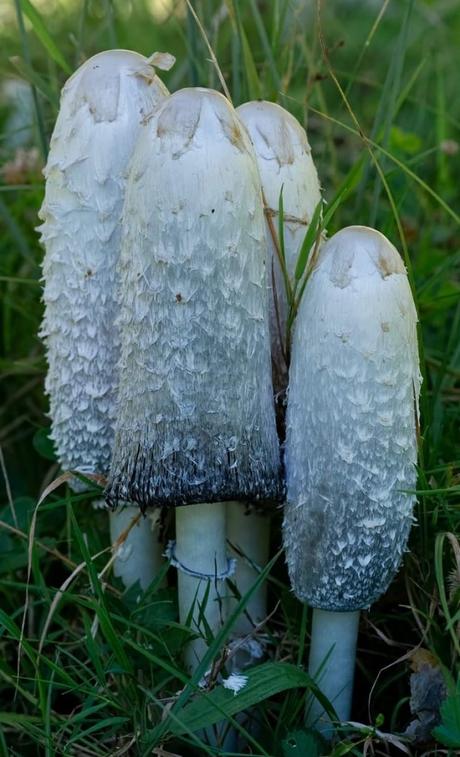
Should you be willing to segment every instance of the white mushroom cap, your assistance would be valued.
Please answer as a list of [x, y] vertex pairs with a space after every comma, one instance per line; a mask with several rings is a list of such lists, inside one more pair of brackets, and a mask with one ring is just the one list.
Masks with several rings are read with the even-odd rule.
[[[280, 192], [283, 187], [284, 225], [284, 243], [287, 271], [292, 283], [298, 255], [309, 223], [321, 198], [320, 184], [305, 130], [290, 113], [277, 104], [265, 101], [256, 101], [244, 104], [237, 109], [238, 116], [247, 129], [255, 150], [265, 200], [268, 210], [272, 215], [276, 232], [278, 232], [278, 213]], [[288, 371], [285, 358], [286, 352], [286, 333], [288, 313], [288, 301], [276, 250], [269, 230], [267, 228], [268, 252], [268, 280], [270, 291], [270, 326], [272, 346], [272, 361], [274, 388], [277, 393], [287, 387]]]
[[284, 541], [292, 587], [299, 598], [322, 610], [349, 611], [367, 607], [386, 590], [400, 563], [410, 530], [415, 499], [417, 447], [416, 432], [420, 379], [416, 329], [417, 316], [405, 269], [398, 252], [381, 233], [358, 225], [338, 232], [323, 246], [307, 286], [296, 318], [288, 395], [286, 456], [287, 498], [284, 523]]
[[120, 222], [126, 182], [127, 165], [143, 122], [168, 93], [144, 57], [134, 52], [116, 50], [100, 53], [84, 63], [65, 84], [45, 172], [47, 192], [39, 215], [44, 222], [39, 229], [46, 252], [43, 264], [45, 313], [41, 333], [45, 341], [49, 368], [45, 388], [49, 395], [52, 435], [60, 462], [65, 469], [103, 473], [107, 472], [113, 443], [119, 338], [114, 323], [116, 311], [116, 266], [120, 248]]
[[132, 164], [124, 214], [124, 237], [121, 264], [122, 305], [120, 320], [122, 339], [119, 416], [107, 498], [112, 503], [125, 499], [135, 500], [143, 507], [254, 498], [271, 499], [279, 494], [279, 455], [272, 394], [267, 307], [264, 222], [259, 180], [251, 144], [228, 101], [215, 91], [199, 88], [176, 91], [159, 109], [138, 142]]

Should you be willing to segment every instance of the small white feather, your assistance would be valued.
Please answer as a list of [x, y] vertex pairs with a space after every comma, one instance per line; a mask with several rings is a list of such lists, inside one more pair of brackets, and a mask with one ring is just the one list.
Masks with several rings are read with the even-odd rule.
[[247, 675], [237, 674], [231, 674], [228, 678], [223, 681], [223, 687], [231, 691], [236, 695], [247, 685], [248, 679]]

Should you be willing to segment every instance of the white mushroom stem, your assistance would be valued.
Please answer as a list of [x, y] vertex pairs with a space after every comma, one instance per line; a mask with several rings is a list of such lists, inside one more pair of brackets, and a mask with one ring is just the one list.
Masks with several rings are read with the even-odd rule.
[[199, 505], [176, 507], [176, 542], [174, 562], [178, 570], [178, 594], [180, 623], [185, 624], [189, 618], [191, 612], [191, 629], [200, 635], [188, 645], [185, 655], [186, 665], [192, 674], [207, 650], [206, 636], [210, 630], [214, 636], [218, 631], [223, 621], [223, 604], [226, 591], [225, 580], [218, 578], [227, 572], [228, 563], [226, 546], [225, 505], [218, 503], [204, 503]]
[[[340, 613], [315, 609], [313, 615], [309, 661], [309, 672], [334, 708], [341, 722], [350, 720], [356, 651], [356, 647], [360, 613], [357, 611]], [[329, 717], [318, 700], [312, 696], [307, 705], [306, 722], [308, 726], [313, 726], [327, 738], [333, 735], [333, 727]]]
[[[236, 559], [236, 566], [233, 580], [239, 593], [243, 597], [252, 589], [260, 573], [260, 569], [264, 567], [268, 561], [269, 551], [270, 520], [268, 516], [248, 509], [242, 502], [228, 502], [227, 507], [227, 537], [230, 544], [231, 553]], [[264, 582], [251, 596], [243, 612], [238, 618], [232, 630], [233, 636], [246, 636], [251, 634], [256, 626], [263, 621], [267, 613], [267, 586]], [[244, 661], [246, 665], [257, 659], [249, 646], [242, 655], [237, 655], [237, 664]], [[228, 610], [230, 614], [239, 601], [236, 596], [230, 596], [228, 600]]]
[[[121, 578], [127, 589], [139, 581], [142, 590], [146, 590], [159, 572], [164, 561], [163, 556], [163, 546], [159, 538], [159, 511], [154, 511], [152, 515], [144, 516], [140, 515], [138, 507], [128, 506], [110, 513], [110, 538], [113, 546], [125, 532], [130, 529], [126, 537], [117, 548], [117, 553], [114, 563], [114, 575]], [[130, 528], [131, 524], [137, 518], [137, 522]]]

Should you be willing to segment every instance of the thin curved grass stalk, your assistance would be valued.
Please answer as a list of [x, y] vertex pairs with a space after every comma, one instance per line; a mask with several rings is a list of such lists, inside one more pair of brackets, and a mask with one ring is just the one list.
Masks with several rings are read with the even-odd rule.
[[[412, 523], [416, 481], [418, 403], [420, 384], [416, 311], [403, 262], [396, 250], [379, 231], [357, 226], [341, 230], [323, 246], [306, 287], [296, 320], [288, 397], [286, 455], [287, 495], [283, 534], [291, 585], [298, 598], [314, 607], [310, 662], [312, 675], [317, 674], [321, 656], [329, 646], [329, 658], [324, 660], [319, 681], [321, 689], [335, 707], [341, 720], [349, 720], [354, 660], [359, 611], [370, 606], [388, 587], [400, 565]], [[309, 717], [317, 720], [316, 726], [329, 735], [332, 727], [323, 710], [314, 703]]]
[[[59, 461], [64, 470], [78, 471], [84, 474], [108, 474], [114, 434], [120, 341], [115, 319], [117, 311], [117, 267], [121, 239], [120, 222], [125, 193], [127, 168], [139, 134], [159, 103], [167, 97], [168, 91], [158, 78], [150, 61], [137, 53], [121, 50], [100, 53], [84, 63], [64, 85], [45, 172], [46, 184], [45, 198], [39, 215], [43, 222], [39, 230], [46, 252], [43, 264], [45, 312], [41, 332], [45, 343], [48, 365], [46, 389], [50, 402], [51, 432]], [[162, 553], [147, 524], [139, 524], [137, 534], [143, 532], [143, 550]], [[158, 561], [151, 556], [139, 561], [139, 567]], [[84, 489], [84, 485], [74, 477], [71, 482], [73, 489]], [[157, 54], [151, 58], [164, 67], [164, 56]], [[124, 520], [124, 515], [114, 515], [111, 521]], [[148, 580], [146, 576], [138, 576], [142, 583]]]

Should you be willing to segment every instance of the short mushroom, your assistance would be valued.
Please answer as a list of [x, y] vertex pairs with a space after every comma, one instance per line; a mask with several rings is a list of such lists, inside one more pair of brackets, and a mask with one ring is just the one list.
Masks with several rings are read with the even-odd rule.
[[[45, 170], [46, 192], [40, 215], [43, 223], [39, 230], [46, 252], [43, 264], [45, 310], [41, 333], [45, 341], [48, 366], [46, 388], [50, 401], [51, 433], [63, 469], [88, 474], [107, 475], [113, 441], [118, 379], [119, 335], [115, 320], [118, 307], [116, 299], [117, 275], [116, 270], [120, 247], [120, 222], [125, 192], [127, 167], [144, 120], [168, 94], [149, 60], [137, 53], [123, 50], [111, 50], [96, 55], [84, 63], [65, 84]], [[150, 523], [137, 523], [127, 538], [125, 556], [132, 540], [145, 542], [145, 550], [135, 549], [129, 561], [116, 561], [116, 571], [130, 583], [139, 579], [144, 586], [150, 582], [158, 565], [162, 549]], [[125, 513], [111, 513], [111, 529], [114, 534], [127, 527], [137, 511], [128, 507]], [[83, 488], [81, 482], [74, 477], [73, 488]]]
[[[318, 683], [342, 720], [349, 720], [351, 701], [359, 611], [370, 606], [388, 587], [400, 564], [412, 523], [416, 481], [418, 403], [420, 380], [416, 325], [417, 316], [404, 265], [396, 249], [380, 232], [356, 225], [339, 231], [322, 247], [302, 299], [295, 324], [288, 396], [286, 456], [287, 496], [284, 523], [284, 541], [291, 584], [296, 596], [314, 608], [309, 667], [312, 676], [321, 668]], [[331, 725], [318, 701], [313, 701], [307, 719], [325, 733], [331, 733]]]
[[[169, 553], [178, 570], [180, 619], [185, 622], [193, 605], [192, 629], [203, 633], [203, 618], [214, 633], [220, 625], [222, 597], [219, 581], [228, 575], [224, 501], [236, 500], [264, 502], [279, 497], [279, 452], [274, 412], [267, 310], [263, 215], [258, 174], [251, 144], [231, 105], [220, 93], [202, 88], [189, 88], [174, 93], [158, 110], [138, 142], [132, 164], [124, 216], [125, 233], [121, 259], [121, 289], [123, 296], [120, 319], [122, 339], [119, 409], [111, 472], [107, 493], [109, 504], [128, 499], [137, 502], [142, 509], [164, 506], [176, 506], [176, 541]], [[202, 638], [189, 645], [187, 666], [194, 670], [207, 646]], [[208, 588], [207, 605], [200, 608]]]

